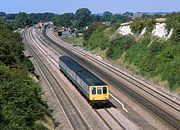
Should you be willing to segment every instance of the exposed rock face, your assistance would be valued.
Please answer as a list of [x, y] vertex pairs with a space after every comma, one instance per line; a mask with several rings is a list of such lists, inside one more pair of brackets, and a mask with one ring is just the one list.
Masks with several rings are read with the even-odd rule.
[[122, 35], [127, 35], [131, 34], [132, 36], [133, 33], [131, 31], [130, 25], [124, 25], [126, 26], [122, 26], [118, 28], [117, 32]]
[[171, 29], [167, 37], [169, 39], [171, 36], [173, 32], [173, 29]]
[[166, 38], [168, 33], [166, 28], [166, 24], [164, 23], [156, 23], [155, 27], [152, 32], [152, 35], [155, 36], [162, 38]]
[[146, 28], [145, 28], [141, 31], [140, 35], [143, 36], [146, 32]]
[[[166, 28], [166, 26], [165, 22], [157, 22], [153, 30], [152, 31], [152, 36], [155, 36], [161, 38], [169, 39], [171, 37], [173, 30], [172, 28], [168, 34], [168, 32]], [[133, 22], [128, 22], [130, 23], [125, 23], [121, 24], [121, 26], [117, 29], [117, 33], [119, 33], [119, 34], [124, 36], [125, 35], [133, 35], [133, 33], [131, 31], [130, 24]], [[146, 32], [146, 28], [145, 28], [141, 31], [140, 35], [143, 36]]]

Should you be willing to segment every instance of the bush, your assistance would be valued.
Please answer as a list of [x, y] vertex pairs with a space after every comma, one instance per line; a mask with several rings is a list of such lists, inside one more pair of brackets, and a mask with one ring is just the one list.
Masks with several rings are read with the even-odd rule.
[[180, 63], [180, 45], [176, 42], [172, 42], [171, 40], [167, 41], [161, 41], [157, 39], [152, 39], [150, 35], [149, 37], [148, 35], [138, 41], [137, 42], [137, 43], [132, 45], [132, 47], [127, 50], [125, 55], [125, 59], [126, 63], [135, 65], [141, 74], [147, 77], [159, 77], [164, 81], [168, 81], [170, 90], [174, 90], [178, 87], [180, 87], [180, 67], [179, 69]]
[[125, 59], [127, 63], [128, 62], [130, 64], [134, 64], [135, 66], [140, 67], [140, 64], [143, 58], [147, 55], [148, 49], [147, 45], [150, 43], [151, 39], [151, 37], [149, 36], [147, 36], [145, 37], [139, 41], [135, 44], [133, 44], [133, 46], [129, 49], [126, 51]]
[[91, 24], [90, 25], [88, 29], [84, 31], [83, 36], [85, 41], [89, 40], [89, 39], [95, 30], [96, 32], [96, 29], [101, 30], [105, 30], [103, 29], [107, 28], [107, 26], [103, 24], [98, 22], [95, 22]]
[[44, 114], [45, 115], [49, 115], [46, 104], [42, 101], [40, 93], [40, 86], [31, 79], [28, 75], [28, 73], [21, 69], [10, 69], [7, 67], [1, 65], [0, 68], [0, 81], [1, 79], [0, 86], [0, 99], [1, 103], [0, 106], [3, 117], [4, 123], [1, 127], [0, 129], [32, 129], [33, 122], [43, 119]]
[[162, 51], [164, 47], [164, 44], [162, 42], [154, 41], [149, 48], [149, 54], [153, 56], [156, 55]]
[[131, 24], [131, 28], [133, 33], [137, 33], [140, 34], [144, 27], [145, 29], [146, 27], [146, 32], [147, 34], [151, 34], [152, 31], [154, 27], [156, 22], [154, 18], [146, 19], [137, 18], [133, 20]]
[[174, 90], [178, 87], [180, 86], [180, 67], [179, 69], [180, 61], [180, 51], [179, 53], [180, 48], [180, 44], [177, 45], [172, 43], [173, 42], [168, 41], [164, 43], [164, 48], [158, 56], [157, 54], [158, 60], [159, 58], [158, 65], [158, 69], [157, 67], [158, 73], [160, 73], [162, 75], [162, 79], [165, 80], [167, 80], [169, 84], [170, 90]]
[[143, 27], [143, 23], [142, 19], [138, 18], [137, 18], [133, 20], [131, 24], [131, 29], [133, 33], [138, 33], [138, 34], [142, 31]]
[[34, 130], [34, 123], [39, 120], [43, 120], [45, 115], [50, 116], [49, 112], [45, 103], [41, 98], [41, 92], [40, 85], [36, 83], [33, 79], [29, 77], [29, 69], [33, 73], [34, 68], [32, 63], [23, 54], [24, 47], [19, 34], [11, 32], [5, 25], [5, 24], [0, 22], [0, 129], [5, 130]]
[[146, 28], [147, 34], [151, 34], [152, 30], [153, 30], [156, 23], [155, 19], [151, 18], [152, 19], [147, 19], [143, 21], [143, 28], [147, 27]]
[[104, 30], [100, 29], [95, 29], [97, 30], [93, 31], [92, 35], [90, 36], [89, 40], [84, 42], [85, 46], [91, 50], [93, 50], [97, 48], [100, 48], [101, 50], [105, 50], [107, 47], [109, 43], [108, 37], [106, 36]]
[[120, 37], [116, 39], [112, 40], [110, 44], [106, 54], [108, 58], [115, 59], [119, 58], [123, 53], [124, 52], [130, 48], [135, 42], [133, 37], [131, 36], [122, 36], [124, 37]]
[[169, 32], [172, 27], [173, 29], [173, 33], [171, 39], [172, 40], [176, 42], [179, 42], [180, 40], [180, 12], [176, 13], [169, 14], [165, 17], [167, 17], [166, 24], [168, 26], [166, 26], [168, 30]]
[[6, 65], [14, 67], [15, 66], [21, 66], [21, 68], [24, 68], [32, 72], [34, 71], [34, 69], [33, 65], [30, 60], [25, 57], [22, 51], [24, 50], [24, 46], [22, 42], [21, 43], [21, 38], [20, 34], [11, 32], [5, 25], [4, 23], [0, 23], [0, 61], [4, 63]]

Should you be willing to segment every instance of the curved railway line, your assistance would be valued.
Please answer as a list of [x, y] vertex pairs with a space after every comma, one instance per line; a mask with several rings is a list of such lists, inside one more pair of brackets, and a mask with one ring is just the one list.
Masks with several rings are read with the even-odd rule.
[[[101, 110], [107, 112], [109, 116], [113, 119], [115, 124], [119, 125], [119, 127], [118, 129], [121, 130], [125, 130], [125, 127], [111, 114], [107, 109], [103, 109]], [[109, 129], [113, 129], [113, 127], [111, 123], [110, 125], [110, 121], [106, 121], [106, 117], [102, 115], [97, 111], [99, 110], [94, 110], [104, 123]], [[48, 53], [47, 50], [45, 50], [40, 44], [36, 45], [38, 44], [33, 44], [40, 50], [44, 50], [41, 52], [45, 55], [49, 54]], [[57, 69], [60, 69], [56, 66], [54, 62], [55, 61], [58, 65], [58, 62], [53, 56], [49, 55], [52, 58], [50, 59], [48, 59], [52, 61], [50, 62], [53, 63], [55, 67], [57, 67]], [[73, 122], [74, 122], [73, 119], [72, 120], [70, 116], [73, 116], [71, 115], [67, 117], [69, 118], [72, 124], [73, 124], [73, 128], [76, 129], [76, 125], [78, 124], [74, 123], [72, 123]], [[89, 130], [89, 127], [86, 121], [83, 121], [85, 119], [81, 118], [82, 120], [85, 124], [85, 125], [84, 129], [83, 127], [79, 127], [84, 130], [85, 127], [88, 128]], [[30, 34], [33, 39], [34, 39], [32, 33], [32, 31], [28, 32], [30, 33], [32, 34]], [[68, 110], [68, 109], [65, 108], [66, 114]], [[57, 82], [58, 82], [56, 78], [53, 76], [56, 81]], [[58, 54], [57, 52], [53, 51], [54, 53]], [[64, 104], [63, 106], [65, 105], [62, 100], [61, 104], [62, 103]], [[74, 103], [71, 103], [73, 107], [76, 107], [72, 104]], [[53, 75], [52, 72], [48, 71], [52, 74], [50, 75]], [[71, 102], [73, 102], [70, 99], [68, 100]], [[37, 53], [35, 57], [39, 57], [37, 55]], [[48, 69], [47, 67], [46, 65], [46, 69]], [[66, 95], [68, 97], [66, 93], [64, 92]], [[78, 125], [80, 126], [83, 124]], [[30, 49], [29, 47], [28, 51]], [[32, 47], [31, 50], [33, 50]], [[55, 60], [53, 61], [51, 59]], [[54, 90], [55, 92], [57, 91], [55, 90]], [[55, 94], [58, 95], [58, 93]], [[77, 112], [79, 111], [77, 110], [76, 110]], [[50, 79], [49, 82], [51, 81]], [[118, 126], [114, 126], [117, 127], [118, 127]], [[64, 98], [62, 99], [64, 100]], [[34, 52], [35, 54], [35, 51]], [[34, 58], [34, 55], [33, 56]], [[43, 64], [43, 61], [42, 62]], [[45, 64], [44, 65], [45, 67]], [[48, 80], [48, 77], [47, 78]], [[69, 109], [69, 106], [68, 107]]]
[[[64, 110], [73, 128], [73, 129], [77, 130], [82, 129], [87, 130], [91, 128], [88, 125], [88, 124], [80, 113], [79, 111], [73, 103], [69, 98], [69, 97], [63, 89], [57, 80], [53, 75], [52, 73], [47, 66], [43, 61], [38, 55], [34, 49], [28, 44], [26, 44], [26, 46], [31, 55], [33, 56], [37, 63], [41, 68], [43, 71], [43, 72], [51, 86], [57, 86], [55, 87], [51, 87], [55, 93], [56, 95], [56, 96], [63, 107]], [[25, 43], [28, 43], [27, 39], [25, 39]]]
[[[114, 120], [116, 124], [114, 125], [118, 124], [117, 125], [121, 126], [121, 128], [122, 130], [126, 130], [127, 129], [123, 126], [122, 125], [111, 113], [111, 111], [110, 113], [106, 107], [105, 109], [103, 109], [105, 113], [107, 113], [112, 119], [113, 120]], [[105, 122], [109, 129], [113, 129], [112, 125], [110, 124], [109, 123], [109, 122], [105, 120], [107, 119], [103, 117], [105, 115], [101, 113], [100, 110], [95, 110], [95, 111], [99, 116], [100, 118], [101, 116], [101, 119]]]
[[[129, 75], [107, 63], [103, 61], [100, 61], [96, 58], [88, 54], [83, 52], [84, 51], [80, 51], [75, 49], [71, 46], [68, 46], [68, 48], [70, 48], [74, 51], [83, 55], [88, 58], [89, 58], [94, 62], [99, 63], [97, 64], [104, 65], [102, 66], [116, 74], [122, 78], [135, 85], [140, 89], [153, 96], [165, 103], [167, 104], [178, 111], [179, 113], [180, 111], [180, 102], [174, 101], [173, 99], [168, 97], [162, 93], [155, 90], [151, 87], [142, 83], [142, 82]], [[133, 80], [138, 83], [139, 84], [137, 84], [131, 81]], [[138, 85], [142, 85], [143, 86], [139, 86], [137, 85], [140, 84]], [[164, 100], [160, 99], [163, 98]], [[180, 99], [178, 99], [179, 101], [180, 101]], [[109, 69], [110, 68], [112, 69]], [[159, 95], [156, 95], [157, 94]]]
[[[51, 43], [52, 43], [66, 52], [70, 55], [74, 56], [87, 64], [89, 64], [92, 69], [94, 69], [101, 74], [101, 78], [102, 77], [114, 84], [119, 89], [123, 91], [142, 104], [147, 108], [160, 117], [174, 127], [174, 128], [179, 129], [180, 129], [180, 121], [179, 117], [180, 113], [180, 106], [179, 99], [176, 101], [166, 96], [161, 92], [158, 92], [148, 86], [128, 75], [106, 63], [104, 61], [100, 61], [86, 53], [85, 53], [82, 51], [74, 49], [75, 48], [71, 46], [63, 43], [63, 46], [59, 44], [57, 40], [60, 40], [51, 34], [47, 35], [48, 33], [46, 29], [43, 33], [43, 37], [44, 37]], [[111, 71], [125, 80], [136, 86], [140, 91], [143, 91], [143, 93], [147, 94], [157, 99], [158, 101], [159, 102], [157, 103], [149, 99], [144, 98], [140, 93], [129, 87], [123, 84], [116, 79], [109, 76], [108, 75], [108, 79], [105, 78], [108, 74], [105, 73], [96, 68], [87, 61], [86, 61], [82, 58], [68, 50], [66, 47], [67, 47], [77, 53], [82, 55], [87, 58], [91, 59], [92, 61], [98, 64]], [[162, 103], [165, 105], [169, 108], [176, 114], [173, 115], [167, 108], [160, 106], [162, 105], [158, 103]], [[122, 86], [118, 87], [120, 83], [120, 85]]]

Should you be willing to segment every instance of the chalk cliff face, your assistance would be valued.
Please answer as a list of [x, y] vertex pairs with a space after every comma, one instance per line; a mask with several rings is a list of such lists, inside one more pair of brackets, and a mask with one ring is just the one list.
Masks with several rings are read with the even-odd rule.
[[131, 31], [130, 25], [124, 25], [126, 26], [122, 26], [118, 28], [117, 32], [122, 35], [130, 35], [128, 34], [132, 35], [133, 33]]
[[162, 38], [166, 38], [168, 33], [166, 28], [166, 24], [164, 23], [156, 23], [155, 27], [152, 32], [152, 35], [155, 36]]
[[[155, 23], [157, 24], [153, 27], [155, 28], [153, 29], [151, 34], [153, 35], [151, 36], [157, 36], [155, 37], [163, 38], [167, 39], [171, 37], [173, 29], [169, 30], [171, 31], [169, 33], [166, 28], [166, 24], [164, 22], [162, 23]], [[131, 22], [129, 23], [125, 23], [121, 24], [121, 26], [117, 29], [117, 33], [121, 35], [133, 35], [133, 32], [132, 34], [130, 26]], [[144, 28], [140, 34], [142, 37], [146, 32], [146, 28]]]

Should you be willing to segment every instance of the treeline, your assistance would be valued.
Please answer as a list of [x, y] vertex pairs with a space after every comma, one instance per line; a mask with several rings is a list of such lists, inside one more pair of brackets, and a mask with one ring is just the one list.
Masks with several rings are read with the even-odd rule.
[[51, 117], [46, 104], [41, 97], [41, 89], [39, 84], [33, 80], [30, 76], [34, 72], [34, 68], [32, 63], [23, 54], [24, 46], [18, 33], [15, 33], [8, 29], [7, 25], [4, 22], [0, 21], [0, 129], [3, 130], [48, 130], [43, 124], [44, 122], [46, 125], [46, 119]]
[[[75, 13], [65, 13], [60, 15], [52, 13], [32, 13], [28, 14], [24, 12], [20, 12], [15, 14], [7, 14], [4, 12], [0, 12], [0, 18], [2, 18], [10, 25], [11, 29], [23, 28], [28, 25], [31, 25], [36, 24], [41, 21], [44, 22], [49, 21], [53, 21], [53, 22], [56, 26], [63, 27], [71, 27], [76, 28], [81, 31], [83, 31], [84, 28], [94, 22], [106, 22], [106, 24], [114, 24], [126, 22], [132, 20], [132, 19], [134, 16], [135, 15], [131, 12], [119, 13], [114, 14], [108, 11], [103, 12], [105, 13], [93, 14], [89, 9], [85, 8], [81, 8], [77, 10], [76, 9]], [[146, 13], [142, 13], [142, 18], [146, 19], [153, 18], [151, 17], [155, 18], [161, 16], [161, 15], [157, 13], [154, 15], [149, 15]]]
[[149, 78], [152, 78], [158, 82], [163, 86], [168, 86], [170, 90], [175, 91], [180, 89], [180, 48], [180, 13], [173, 13], [163, 16], [167, 19], [166, 22], [168, 31], [172, 28], [174, 29], [172, 37], [168, 41], [161, 39], [151, 36], [152, 27], [153, 29], [156, 22], [153, 15], [150, 20], [149, 18], [142, 18], [134, 19], [132, 23], [132, 31], [138, 34], [145, 27], [147, 27], [147, 32], [144, 37], [136, 35], [121, 36], [115, 33], [118, 26], [114, 24], [110, 26], [107, 26], [101, 23], [93, 22], [95, 23], [90, 24], [89, 28], [85, 31], [83, 36], [84, 38], [84, 47], [89, 50], [92, 50], [98, 54], [131, 69], [137, 73]]
[[41, 22], [52, 21], [52, 18], [56, 15], [53, 13], [32, 13], [28, 14], [24, 12], [20, 12], [16, 14], [7, 14], [4, 12], [0, 12], [0, 18], [4, 20], [11, 28], [12, 29], [23, 28], [28, 25], [32, 25], [36, 24], [41, 21]]
[[63, 27], [74, 27], [78, 29], [81, 29], [85, 27], [90, 25], [91, 23], [96, 22], [107, 22], [107, 21], [111, 23], [115, 23], [119, 22], [121, 23], [127, 21], [131, 19], [133, 15], [133, 13], [128, 12], [121, 14], [114, 14], [108, 11], [103, 12], [105, 13], [99, 14], [92, 14], [90, 10], [86, 8], [80, 8], [82, 9], [78, 9], [75, 13], [65, 13], [61, 15], [57, 15], [53, 18], [53, 22], [56, 26]]
[[4, 12], [0, 12], [0, 18], [2, 18], [10, 25], [12, 29], [23, 28], [28, 25], [32, 25], [37, 23], [41, 21], [43, 22], [48, 21], [53, 21], [56, 26], [63, 27], [74, 27], [79, 29], [80, 30], [89, 25], [93, 22], [105, 22], [107, 21], [111, 23], [115, 23], [120, 22], [120, 23], [125, 22], [129, 20], [133, 17], [133, 13], [128, 12], [121, 14], [114, 14], [108, 11], [103, 12], [105, 13], [99, 14], [92, 14], [90, 10], [86, 8], [80, 8], [74, 13], [66, 13], [59, 15], [52, 13], [34, 13], [28, 14], [24, 12], [22, 12], [15, 14], [7, 14]]

